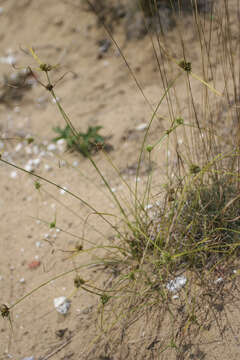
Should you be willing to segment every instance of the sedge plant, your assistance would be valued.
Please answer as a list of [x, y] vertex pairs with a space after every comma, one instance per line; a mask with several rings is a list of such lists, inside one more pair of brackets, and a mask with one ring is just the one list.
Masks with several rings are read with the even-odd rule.
[[[132, 77], [151, 110], [151, 116], [141, 146], [138, 158], [135, 189], [128, 184], [108, 154], [102, 152], [129, 193], [130, 202], [121, 199], [112, 189], [108, 180], [100, 169], [91, 152], [84, 153], [101, 179], [118, 209], [119, 216], [99, 211], [79, 196], [66, 189], [66, 192], [91, 210], [91, 215], [97, 215], [110, 226], [118, 241], [112, 245], [92, 246], [87, 252], [100, 249], [109, 252], [99, 258], [95, 265], [113, 269], [116, 273], [115, 278], [108, 287], [101, 288], [76, 275], [73, 282], [76, 290], [81, 289], [99, 297], [99, 331], [87, 351], [90, 355], [94, 346], [102, 347], [107, 344], [113, 350], [119, 347], [119, 336], [123, 339], [128, 329], [136, 327], [140, 318], [147, 324], [150, 317], [154, 319], [148, 326], [152, 341], [149, 346], [158, 357], [164, 352], [175, 351], [177, 358], [185, 358], [187, 343], [197, 337], [212, 319], [217, 318], [216, 306], [223, 298], [225, 289], [233, 288], [237, 272], [234, 271], [239, 253], [240, 214], [239, 177], [239, 110], [236, 101], [238, 95], [237, 72], [235, 64], [234, 41], [231, 31], [227, 0], [223, 0], [226, 18], [220, 11], [208, 17], [208, 22], [202, 20], [197, 8], [193, 6], [193, 24], [199, 43], [199, 49], [202, 60], [199, 76], [194, 69], [194, 61], [190, 61], [191, 55], [185, 43], [183, 28], [179, 25], [178, 31], [178, 41], [180, 57], [173, 56], [171, 46], [167, 49], [166, 40], [159, 34], [149, 34], [162, 83], [162, 93], [158, 102], [153, 108], [122, 51], [120, 53], [129, 70]], [[39, 63], [39, 68], [45, 76], [46, 84], [41, 83], [53, 98], [68, 131], [67, 137], [74, 141], [74, 146], [79, 147], [79, 134], [57, 97], [51, 79], [51, 72], [54, 66], [41, 62], [32, 47], [29, 51]], [[155, 187], [159, 188], [154, 171], [148, 173], [145, 189], [140, 191], [138, 181], [143, 156], [149, 161], [162, 150], [166, 156], [165, 184], [160, 184], [161, 192], [154, 192]], [[236, 132], [233, 136], [233, 141], [221, 147], [222, 128], [214, 126], [214, 116], [218, 116], [217, 109], [225, 101], [232, 104], [232, 121], [237, 119]], [[218, 72], [214, 70], [212, 63], [216, 55], [211, 58], [212, 38], [217, 35], [212, 28], [218, 25], [220, 68], [223, 78], [223, 92], [217, 89]], [[168, 109], [168, 117], [165, 122], [165, 129], [152, 144], [149, 138], [149, 133], [164, 101]], [[2, 316], [10, 319], [11, 310], [34, 292], [50, 283], [50, 279], [28, 293], [10, 306], [3, 304], [0, 309]], [[61, 189], [61, 186], [35, 173], [31, 173], [1, 158], [2, 162], [25, 172], [39, 180]], [[193, 91], [193, 81], [201, 87], [202, 106], [200, 111]], [[184, 87], [187, 97], [187, 112], [182, 105], [182, 97], [178, 95], [178, 85]], [[57, 279], [91, 264], [81, 264], [55, 277]], [[168, 323], [168, 330], [163, 340], [157, 340], [157, 333]], [[82, 245], [71, 252], [75, 260], [85, 251]], [[120, 48], [109, 29], [105, 27], [112, 40]], [[151, 1], [151, 7], [157, 11], [157, 1]], [[180, 138], [184, 138], [184, 147], [180, 149]], [[105, 337], [111, 333], [111, 344]], [[39, 81], [34, 71], [29, 68], [33, 76]], [[111, 222], [112, 217], [117, 220], [117, 225]], [[142, 346], [142, 359], [146, 355]], [[174, 157], [168, 154], [174, 151]], [[80, 241], [86, 240], [84, 235]], [[182, 282], [180, 287], [177, 280]]]

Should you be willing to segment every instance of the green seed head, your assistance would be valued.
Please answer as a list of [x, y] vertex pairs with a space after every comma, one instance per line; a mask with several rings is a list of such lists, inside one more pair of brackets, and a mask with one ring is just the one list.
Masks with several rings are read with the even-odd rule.
[[56, 221], [54, 221], [50, 223], [50, 228], [55, 228], [56, 226]]
[[34, 138], [30, 137], [28, 138], [27, 139], [27, 143], [30, 144], [34, 141]]
[[42, 63], [44, 64], [40, 64], [40, 66], [39, 66], [42, 71], [47, 72], [51, 71], [53, 67], [51, 66], [53, 65]]
[[109, 301], [110, 297], [109, 295], [105, 294], [104, 293], [101, 297], [101, 301], [104, 306], [108, 301]]
[[175, 119], [176, 124], [181, 125], [185, 122], [184, 121], [181, 117]]
[[37, 181], [35, 181], [34, 185], [37, 190], [39, 190], [41, 186], [41, 184]]
[[76, 276], [74, 279], [74, 286], [77, 288], [81, 287], [85, 282], [86, 281], [79, 276]]
[[189, 170], [191, 174], [196, 174], [200, 172], [201, 170], [201, 169], [198, 165], [194, 164], [192, 164], [189, 166]]
[[153, 145], [147, 145], [146, 149], [148, 153], [149, 152], [150, 153], [153, 149], [154, 148]]
[[75, 248], [77, 252], [79, 252], [83, 250], [83, 245], [81, 244], [76, 244]]
[[191, 72], [192, 69], [191, 64], [191, 63], [184, 60], [180, 61], [178, 64], [183, 70], [187, 72]]

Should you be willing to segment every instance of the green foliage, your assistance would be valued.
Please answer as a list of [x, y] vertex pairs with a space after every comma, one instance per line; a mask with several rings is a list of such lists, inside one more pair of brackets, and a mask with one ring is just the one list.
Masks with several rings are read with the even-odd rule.
[[83, 156], [87, 157], [93, 152], [98, 150], [98, 148], [104, 146], [104, 138], [99, 134], [99, 130], [103, 127], [99, 126], [93, 127], [89, 126], [86, 133], [79, 132], [76, 136], [72, 131], [68, 123], [63, 129], [59, 127], [52, 128], [54, 131], [60, 135], [53, 139], [55, 142], [61, 139], [65, 139], [67, 144], [68, 149], [73, 151], [75, 150], [80, 152]]

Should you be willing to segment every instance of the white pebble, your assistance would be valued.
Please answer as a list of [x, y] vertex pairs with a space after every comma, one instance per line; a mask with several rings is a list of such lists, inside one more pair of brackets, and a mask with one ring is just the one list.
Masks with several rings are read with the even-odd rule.
[[146, 129], [148, 125], [146, 123], [142, 123], [136, 127], [137, 132], [138, 131], [142, 131]]
[[48, 164], [44, 164], [44, 167], [46, 171], [51, 171], [53, 169], [52, 166], [51, 166]]
[[67, 143], [65, 139], [59, 139], [56, 143], [59, 151], [61, 152], [65, 152], [67, 149]]
[[145, 210], [148, 210], [152, 208], [154, 206], [152, 204], [148, 204], [145, 206]]
[[80, 164], [79, 163], [76, 159], [75, 162], [74, 160], [72, 165], [75, 167], [76, 167]]
[[33, 168], [31, 164], [27, 163], [24, 168], [25, 170], [30, 172], [33, 171]]
[[53, 300], [55, 309], [60, 313], [64, 315], [67, 313], [70, 307], [70, 302], [65, 296], [61, 296], [61, 297], [56, 298]]
[[18, 143], [15, 148], [15, 151], [18, 152], [21, 150], [23, 145], [21, 144], [23, 143]]
[[48, 145], [47, 148], [48, 151], [55, 151], [57, 148], [58, 147], [54, 144], [52, 143]]
[[16, 64], [16, 58], [14, 56], [10, 55], [6, 56], [8, 57], [2, 57], [0, 58], [0, 62], [3, 63], [7, 64], [12, 65]]
[[62, 195], [66, 193], [67, 188], [66, 187], [62, 187], [64, 188], [60, 189], [60, 194], [62, 194]]
[[55, 105], [55, 103], [60, 101], [60, 98], [58, 97], [57, 96], [55, 100], [55, 98], [52, 99], [52, 103], [54, 103]]
[[40, 164], [41, 160], [42, 159], [37, 158], [35, 159], [33, 159], [32, 162], [35, 166], [38, 166]]
[[16, 171], [12, 171], [10, 174], [10, 177], [13, 179], [17, 177], [17, 172]]
[[173, 281], [172, 279], [166, 286], [168, 290], [172, 292], [176, 292], [182, 288], [186, 284], [187, 280], [185, 276], [180, 276], [176, 277]]

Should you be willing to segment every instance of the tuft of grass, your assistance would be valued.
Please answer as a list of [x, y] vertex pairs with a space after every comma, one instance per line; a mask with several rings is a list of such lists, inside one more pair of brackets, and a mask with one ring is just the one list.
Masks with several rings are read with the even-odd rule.
[[240, 198], [238, 186], [231, 177], [225, 177], [220, 179], [213, 179], [211, 183], [202, 181], [195, 179], [191, 174], [191, 181], [188, 185], [179, 188], [167, 190], [165, 194], [165, 206], [161, 205], [156, 205], [146, 213], [142, 214], [138, 229], [128, 238], [128, 244], [133, 258], [141, 262], [142, 257], [148, 255], [157, 266], [157, 270], [165, 273], [166, 262], [173, 272], [183, 270], [185, 271], [190, 269], [196, 271], [212, 270], [220, 263], [231, 257], [235, 258], [239, 254], [240, 242], [239, 244], [240, 224]]

